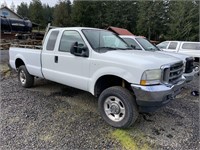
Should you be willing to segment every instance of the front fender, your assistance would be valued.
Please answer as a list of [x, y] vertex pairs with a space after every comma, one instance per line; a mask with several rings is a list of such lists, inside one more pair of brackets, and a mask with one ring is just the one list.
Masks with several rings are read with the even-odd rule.
[[97, 81], [100, 77], [107, 75], [111, 75], [119, 77], [125, 80], [130, 83], [132, 83], [132, 81], [134, 78], [132, 74], [126, 70], [122, 69], [123, 68], [113, 67], [105, 67], [100, 69], [98, 69], [93, 75], [92, 73], [91, 80], [89, 82], [89, 92], [93, 94], [94, 96], [94, 88]]

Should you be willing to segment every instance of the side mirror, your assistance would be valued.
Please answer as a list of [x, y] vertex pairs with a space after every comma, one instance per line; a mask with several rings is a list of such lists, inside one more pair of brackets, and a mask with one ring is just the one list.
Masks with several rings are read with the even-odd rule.
[[70, 49], [70, 53], [76, 56], [85, 57], [89, 57], [89, 52], [88, 48], [83, 45], [84, 44], [79, 44], [78, 42], [74, 42], [71, 47]]

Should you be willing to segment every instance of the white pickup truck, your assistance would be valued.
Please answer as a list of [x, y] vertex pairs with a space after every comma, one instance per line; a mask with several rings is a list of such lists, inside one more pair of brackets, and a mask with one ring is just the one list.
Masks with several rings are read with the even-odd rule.
[[184, 70], [184, 74], [183, 74], [186, 79], [186, 82], [189, 82], [193, 80], [194, 74], [195, 76], [198, 72], [194, 69], [194, 58], [188, 55], [180, 53], [176, 53], [168, 51], [164, 51], [160, 49], [151, 43], [145, 38], [141, 36], [127, 35], [120, 35], [120, 36], [128, 45], [133, 47], [133, 48], [137, 50], [150, 51], [158, 53], [161, 53], [173, 56], [178, 58], [182, 60], [183, 60], [185, 68]]
[[42, 50], [23, 48], [11, 47], [9, 51], [10, 59], [9, 59], [11, 67], [18, 71], [18, 75], [19, 81], [23, 87], [30, 88], [34, 83], [34, 77], [40, 77], [89, 92], [98, 98], [98, 108], [104, 120], [109, 124], [115, 127], [125, 128], [130, 126], [136, 121], [139, 112], [144, 112], [152, 111], [164, 105], [176, 97], [180, 92], [185, 83], [185, 79], [183, 75], [184, 64], [181, 60], [175, 57], [163, 54], [150, 52], [133, 50], [120, 38], [111, 32], [104, 30], [92, 28], [76, 27], [72, 28], [61, 28], [51, 29], [48, 33], [43, 43]]
[[190, 56], [194, 57], [195, 61], [194, 59], [194, 67], [197, 73], [198, 71], [199, 73], [200, 68], [199, 63], [200, 65], [200, 42], [183, 41], [165, 41], [160, 43], [156, 46], [163, 50], [169, 52], [174, 52], [180, 54], [180, 53], [189, 55]]

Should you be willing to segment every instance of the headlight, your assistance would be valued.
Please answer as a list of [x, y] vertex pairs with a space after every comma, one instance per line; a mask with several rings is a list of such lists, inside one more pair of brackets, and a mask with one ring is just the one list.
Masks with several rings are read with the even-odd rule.
[[161, 74], [161, 70], [160, 69], [157, 69], [153, 70], [147, 70], [143, 73], [140, 83], [142, 85], [149, 85], [160, 84]]

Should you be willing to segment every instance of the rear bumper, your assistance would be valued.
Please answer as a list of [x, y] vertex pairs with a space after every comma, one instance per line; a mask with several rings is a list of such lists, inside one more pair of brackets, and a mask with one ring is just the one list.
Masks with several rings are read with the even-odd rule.
[[185, 78], [182, 78], [179, 82], [174, 85], [167, 85], [161, 84], [163, 85], [146, 86], [136, 85], [132, 84], [131, 86], [134, 93], [136, 97], [136, 101], [139, 107], [140, 112], [149, 112], [154, 111], [160, 107], [166, 104], [172, 100], [175, 99], [176, 95], [178, 95], [181, 91], [181, 90], [185, 83]]

